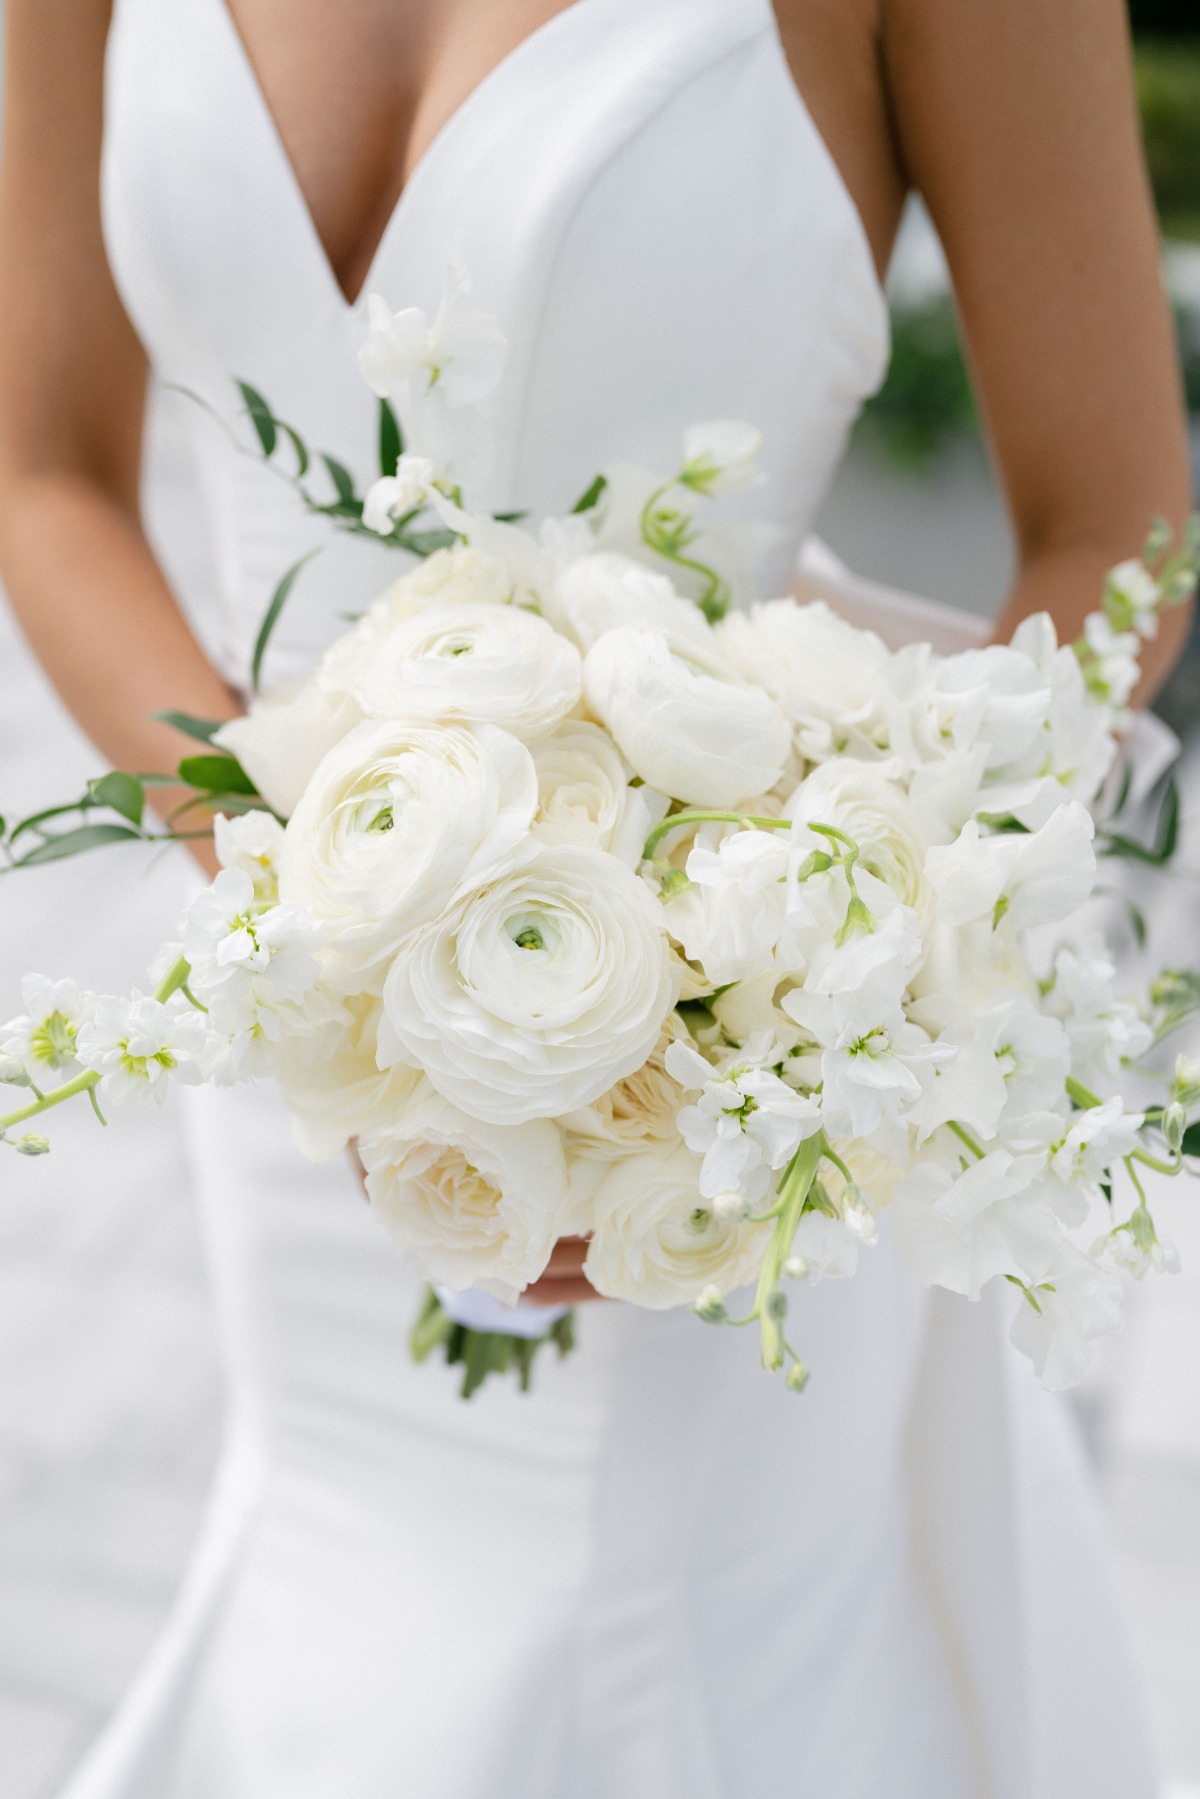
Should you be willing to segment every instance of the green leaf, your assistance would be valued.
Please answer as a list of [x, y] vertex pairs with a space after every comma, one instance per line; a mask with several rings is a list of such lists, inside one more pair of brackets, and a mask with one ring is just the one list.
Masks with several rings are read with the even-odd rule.
[[277, 446], [278, 436], [276, 421], [270, 407], [262, 395], [248, 383], [238, 380], [236, 384], [242, 396], [265, 457], [270, 458]]
[[202, 719], [180, 712], [168, 710], [150, 714], [154, 720], [165, 723], [181, 733], [198, 741], [210, 743], [224, 721]]
[[208, 795], [257, 795], [257, 790], [252, 780], [233, 756], [215, 755], [185, 757], [178, 765], [179, 776], [182, 781]]
[[10, 846], [28, 831], [39, 828], [45, 821], [76, 812], [87, 812], [91, 801], [86, 796], [80, 800], [45, 809], [20, 821], [13, 827], [9, 840]]
[[1168, 782], [1159, 816], [1154, 845], [1149, 847], [1139, 844], [1134, 840], [1116, 833], [1102, 833], [1101, 853], [1155, 867], [1164, 867], [1171, 861], [1177, 848], [1180, 817], [1180, 795], [1177, 783], [1173, 779]]
[[146, 794], [144, 784], [135, 776], [123, 771], [114, 771], [89, 783], [89, 793], [98, 804], [109, 807], [123, 816], [136, 826], [140, 826], [143, 818]]
[[379, 462], [381, 474], [385, 476], [395, 476], [400, 457], [404, 451], [404, 440], [399, 420], [386, 398], [379, 401]]
[[268, 643], [296, 580], [305, 565], [320, 552], [315, 548], [305, 554], [285, 572], [275, 589], [262, 622], [254, 648], [251, 670], [253, 691], [258, 692], [262, 665]]
[[340, 503], [345, 506], [354, 506], [356, 502], [354, 479], [344, 465], [328, 454], [322, 453], [322, 460], [331, 478]]
[[310, 464], [310, 456], [305, 442], [294, 428], [281, 420], [275, 420], [278, 429], [284, 432], [291, 442], [297, 463], [297, 477], [302, 478], [308, 471]]
[[21, 867], [36, 866], [71, 857], [108, 844], [124, 841], [142, 841], [140, 833], [129, 826], [112, 823], [84, 826], [47, 839], [18, 860], [14, 866]]
[[1187, 1156], [1200, 1157], [1200, 1119], [1190, 1124], [1184, 1134], [1182, 1141], [1182, 1153]]
[[580, 514], [592, 509], [598, 504], [608, 485], [607, 477], [602, 474], [598, 474], [593, 480], [571, 509], [573, 514]]

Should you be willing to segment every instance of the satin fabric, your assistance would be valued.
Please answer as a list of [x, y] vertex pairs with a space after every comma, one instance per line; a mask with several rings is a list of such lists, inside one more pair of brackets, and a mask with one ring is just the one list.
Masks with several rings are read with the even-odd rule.
[[[465, 1405], [450, 1370], [410, 1365], [405, 1340], [419, 1297], [343, 1166], [302, 1162], [277, 1098], [258, 1089], [184, 1095], [224, 1334], [231, 1396], [230, 1441], [195, 1562], [158, 1651], [73, 1785], [76, 1799], [758, 1799], [1019, 1799], [1148, 1794], [1138, 1729], [1119, 1708], [1121, 1652], [1075, 1482], [1018, 1422], [1034, 1390], [1014, 1387], [995, 1307], [928, 1301], [883, 1238], [856, 1278], [800, 1291], [790, 1331], [816, 1372], [803, 1398], [761, 1373], [751, 1336], [611, 1304], [585, 1309], [575, 1356], [539, 1365], [531, 1397], [493, 1384]], [[783, 589], [856, 412], [886, 366], [887, 313], [859, 216], [791, 81], [767, 0], [579, 0], [508, 56], [447, 123], [411, 177], [353, 306], [341, 296], [223, 0], [118, 0], [109, 56], [103, 199], [109, 252], [122, 295], [160, 374], [232, 417], [232, 375], [248, 379], [313, 442], [369, 478], [375, 411], [355, 369], [369, 291], [432, 311], [455, 257], [510, 338], [510, 366], [493, 414], [498, 452], [483, 504], [561, 510], [613, 458], [673, 467], [681, 428], [703, 417], [750, 417], [764, 429], [770, 480], [747, 504], [775, 527], [764, 584]], [[186, 600], [227, 677], [244, 685], [255, 631], [279, 573], [318, 542], [269, 653], [271, 680], [297, 674], [397, 569], [384, 549], [330, 536], [193, 402], [180, 402], [214, 574]], [[1091, 1609], [1086, 1636], [1045, 1634], [1068, 1565]], [[1030, 1523], [1061, 1519], [1052, 1589]], [[1031, 1510], [1029, 1467], [1044, 1484]]]

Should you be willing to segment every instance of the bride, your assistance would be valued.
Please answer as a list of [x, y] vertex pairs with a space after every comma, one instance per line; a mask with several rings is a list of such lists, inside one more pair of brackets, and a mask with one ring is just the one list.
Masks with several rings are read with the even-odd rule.
[[[213, 579], [176, 604], [144, 536], [137, 498], [148, 369], [231, 416], [234, 375], [365, 479], [372, 469], [374, 414], [355, 367], [370, 293], [433, 310], [450, 260], [461, 260], [511, 343], [488, 507], [561, 511], [606, 459], [669, 466], [681, 427], [698, 417], [747, 417], [764, 428], [771, 478], [754, 507], [778, 529], [763, 580], [781, 592], [859, 405], [883, 377], [888, 331], [881, 284], [907, 189], [922, 191], [946, 244], [984, 412], [1019, 542], [1019, 572], [998, 631], [1043, 608], [1073, 637], [1109, 565], [1136, 552], [1154, 513], [1180, 523], [1190, 503], [1180, 395], [1133, 110], [1122, 0], [574, 0], [9, 0], [7, 109], [0, 219], [0, 567], [28, 636], [88, 733], [119, 766], [170, 770], [179, 750], [156, 710], [229, 718], [243, 706], [255, 630], [275, 579], [321, 535], [197, 407], [186, 413]], [[531, 1397], [493, 1385], [464, 1405], [449, 1370], [410, 1367], [405, 1339], [418, 1298], [344, 1166], [303, 1163], [270, 1094], [188, 1094], [190, 1147], [212, 1247], [231, 1389], [229, 1441], [193, 1565], [158, 1649], [69, 1791], [74, 1799], [730, 1799], [777, 1792], [805, 1799], [1140, 1799], [1154, 1789], [1071, 1448], [1025, 1378], [1010, 1377], [998, 1313], [918, 1293], [884, 1238], [858, 1279], [805, 1291], [799, 1324], [818, 1375], [801, 1401], [760, 1376], [751, 1349], [680, 1315], [583, 1306], [583, 1354], [540, 1369]], [[269, 651], [270, 681], [297, 674], [395, 572], [387, 553], [347, 538], [309, 565]], [[533, 1297], [586, 1299], [577, 1244], [563, 1244]], [[1147, 690], [1168, 670], [1187, 622], [1175, 617], [1152, 646]]]

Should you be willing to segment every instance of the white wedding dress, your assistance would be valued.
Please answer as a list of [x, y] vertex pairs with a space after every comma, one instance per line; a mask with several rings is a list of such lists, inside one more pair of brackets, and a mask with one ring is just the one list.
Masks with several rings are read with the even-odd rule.
[[[882, 1239], [854, 1281], [825, 1283], [797, 1297], [793, 1336], [815, 1372], [800, 1399], [759, 1370], [752, 1337], [612, 1304], [584, 1310], [577, 1355], [538, 1366], [531, 1396], [494, 1382], [467, 1405], [449, 1369], [411, 1366], [406, 1341], [419, 1296], [345, 1166], [305, 1164], [270, 1090], [184, 1095], [224, 1330], [231, 1396], [230, 1438], [203, 1536], [168, 1629], [126, 1702], [69, 1789], [70, 1799], [870, 1799], [1140, 1799], [1153, 1792], [1089, 1513], [1066, 1436], [1025, 1374], [1011, 1375], [999, 1306], [927, 1299]], [[673, 467], [681, 427], [698, 418], [747, 417], [764, 428], [771, 479], [751, 500], [779, 529], [766, 580], [782, 591], [857, 409], [884, 372], [887, 313], [859, 216], [788, 74], [768, 0], [579, 0], [512, 52], [454, 115], [411, 176], [355, 305], [341, 296], [223, 0], [117, 0], [109, 57], [103, 203], [113, 271], [159, 373], [233, 418], [235, 374], [366, 481], [373, 470], [375, 411], [356, 368], [368, 290], [433, 310], [454, 257], [511, 340], [488, 506], [563, 510], [607, 460]], [[398, 569], [393, 555], [307, 520], [289, 487], [236, 453], [205, 413], [184, 403], [215, 575], [190, 604], [226, 675], [244, 685], [253, 638], [275, 580], [311, 544], [328, 544], [299, 581], [268, 657], [272, 680], [299, 672]]]

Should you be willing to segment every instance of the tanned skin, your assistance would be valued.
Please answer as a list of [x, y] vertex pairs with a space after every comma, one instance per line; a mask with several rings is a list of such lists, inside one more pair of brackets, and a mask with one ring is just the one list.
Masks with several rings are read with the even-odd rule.
[[[1046, 609], [1069, 640], [1095, 605], [1105, 569], [1139, 550], [1153, 515], [1180, 526], [1191, 504], [1184, 410], [1137, 127], [1124, 0], [785, 0], [775, 7], [790, 70], [860, 212], [879, 272], [887, 267], [907, 190], [921, 191], [947, 251], [989, 444], [1015, 529], [1019, 570], [996, 630], [1005, 639], [1023, 616]], [[5, 120], [0, 190], [0, 575], [31, 643], [82, 726], [116, 765], [169, 772], [178, 756], [173, 732], [148, 721], [151, 712], [173, 707], [207, 717], [234, 716], [242, 702], [207, 662], [178, 609], [143, 532], [137, 503], [148, 366], [107, 269], [98, 209], [103, 67], [111, 0], [8, 0]], [[446, 120], [503, 56], [565, 6], [550, 0], [291, 0], [229, 0], [230, 10], [340, 286], [355, 296], [406, 179]], [[529, 1297], [545, 1304], [596, 1297], [582, 1275], [583, 1243], [563, 1241]], [[1189, 624], [1181, 611], [1146, 649], [1142, 699], [1155, 690], [1177, 657]]]

